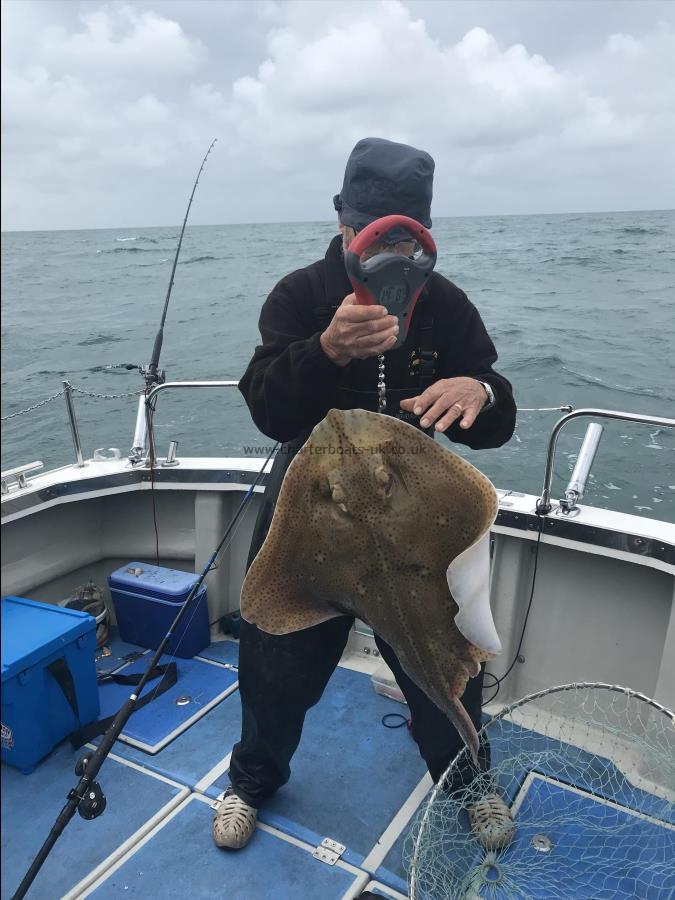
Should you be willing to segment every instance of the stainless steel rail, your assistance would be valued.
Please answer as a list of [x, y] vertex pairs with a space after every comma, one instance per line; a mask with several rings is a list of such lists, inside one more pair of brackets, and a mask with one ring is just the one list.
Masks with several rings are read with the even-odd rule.
[[[232, 388], [238, 386], [238, 381], [232, 380], [225, 381], [201, 381], [167, 382], [157, 385], [147, 394], [144, 401], [145, 409], [145, 418], [148, 448], [147, 465], [152, 468], [156, 465], [157, 461], [155, 450], [153, 432], [150, 426], [150, 417], [156, 407], [156, 399], [160, 392], [170, 389], [179, 388]], [[136, 430], [135, 445], [137, 444], [138, 426]]]
[[72, 397], [73, 389], [68, 381], [63, 381], [64, 394], [65, 398], [69, 422], [76, 456], [76, 467], [82, 467], [85, 465], [83, 457], [82, 450]]
[[26, 488], [31, 483], [25, 479], [28, 474], [41, 470], [43, 467], [43, 461], [34, 461], [34, 462], [13, 468], [2, 472], [1, 475], [1, 492], [3, 496], [9, 493], [11, 483], [16, 483], [20, 489]]
[[547, 514], [552, 510], [551, 495], [551, 487], [558, 436], [565, 425], [574, 419], [584, 417], [601, 418], [645, 424], [660, 427], [675, 427], [675, 419], [652, 416], [645, 416], [626, 412], [589, 408], [576, 410], [564, 416], [557, 422], [552, 431], [549, 439], [545, 474], [542, 495], [536, 505], [536, 513], [541, 514]]

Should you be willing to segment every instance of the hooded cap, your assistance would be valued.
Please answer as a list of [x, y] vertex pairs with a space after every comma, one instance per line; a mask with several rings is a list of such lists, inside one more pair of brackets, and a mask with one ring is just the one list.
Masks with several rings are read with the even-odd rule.
[[[428, 229], [432, 223], [430, 215], [433, 185], [434, 159], [427, 153], [407, 145], [378, 138], [365, 138], [356, 144], [347, 162], [342, 190], [334, 198], [334, 204], [342, 224], [350, 226], [357, 232], [372, 222], [384, 216], [395, 214], [410, 216]], [[390, 238], [405, 239], [407, 232], [395, 235], [391, 231]]]

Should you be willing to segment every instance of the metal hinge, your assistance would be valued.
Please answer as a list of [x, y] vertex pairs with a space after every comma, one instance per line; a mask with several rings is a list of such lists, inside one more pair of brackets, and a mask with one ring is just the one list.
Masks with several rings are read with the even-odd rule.
[[322, 842], [313, 852], [312, 857], [329, 865], [335, 865], [345, 851], [347, 847], [329, 838], [325, 838]]

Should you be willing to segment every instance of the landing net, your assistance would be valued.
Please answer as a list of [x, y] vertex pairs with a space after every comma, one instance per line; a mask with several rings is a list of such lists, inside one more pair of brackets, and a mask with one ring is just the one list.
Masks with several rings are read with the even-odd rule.
[[[517, 898], [614, 900], [675, 897], [675, 716], [658, 703], [629, 689], [600, 683], [562, 685], [526, 697], [501, 712], [480, 731], [481, 745], [489, 744], [489, 767], [463, 787], [456, 787], [471, 764], [466, 749], [457, 756], [424, 805], [405, 846], [411, 900], [451, 900], [455, 898]], [[511, 811], [513, 825], [493, 810], [491, 817], [489, 795], [497, 795]]]

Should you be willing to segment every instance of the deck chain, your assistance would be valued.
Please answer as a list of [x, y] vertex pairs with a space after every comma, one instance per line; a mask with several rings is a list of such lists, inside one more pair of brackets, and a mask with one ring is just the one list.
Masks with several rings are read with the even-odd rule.
[[100, 399], [104, 399], [108, 400], [128, 398], [138, 396], [144, 393], [145, 389], [138, 390], [133, 392], [129, 392], [114, 394], [105, 394], [93, 392], [82, 388], [71, 385], [73, 391], [84, 395]]
[[[36, 410], [48, 404], [61, 397], [65, 394], [65, 388], [54, 394], [28, 407], [1, 417], [0, 421], [4, 422]], [[105, 394], [89, 391], [85, 389], [71, 385], [71, 387], [74, 392], [99, 399], [111, 400], [122, 399], [138, 396], [144, 393], [144, 389], [133, 392], [129, 392], [114, 394]]]
[[[109, 400], [124, 399], [139, 396], [144, 393], [144, 389], [131, 392], [108, 394], [99, 393], [71, 385], [73, 391], [83, 395], [99, 399]], [[57, 399], [65, 394], [65, 390], [63, 389], [31, 406], [1, 417], [0, 421], [4, 422], [23, 415], [38, 409]], [[384, 370], [384, 358], [380, 357], [378, 361], [379, 376], [378, 381], [378, 401], [379, 411], [383, 413], [386, 408], [386, 392]], [[518, 407], [517, 412], [550, 412], [554, 411], [567, 412], [572, 411], [572, 406], [568, 405], [553, 407], [531, 408]]]
[[49, 403], [57, 399], [65, 394], [65, 390], [63, 389], [58, 392], [35, 404], [26, 408], [2, 417], [0, 421], [6, 421], [33, 411], [48, 404]]

